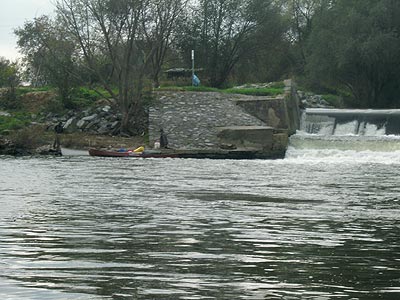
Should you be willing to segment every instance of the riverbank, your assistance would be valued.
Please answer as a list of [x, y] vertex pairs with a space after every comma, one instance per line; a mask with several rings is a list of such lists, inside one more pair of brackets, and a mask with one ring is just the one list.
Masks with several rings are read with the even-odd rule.
[[[282, 152], [277, 156], [282, 156], [287, 146], [287, 136], [293, 134], [298, 127], [299, 106], [309, 106], [303, 98], [305, 93], [297, 93], [291, 80], [284, 81], [285, 87], [280, 94], [273, 96], [254, 96], [254, 90], [264, 91], [265, 87], [248, 87], [252, 95], [242, 95], [247, 90], [240, 86], [239, 93], [210, 91], [164, 90], [157, 90], [153, 92], [151, 101], [147, 104], [148, 118], [142, 122], [144, 128], [138, 136], [128, 137], [118, 135], [122, 117], [119, 111], [115, 99], [91, 98], [91, 104], [74, 110], [55, 110], [57, 99], [54, 91], [35, 91], [24, 93], [20, 98], [20, 111], [9, 111], [3, 110], [0, 116], [0, 154], [13, 155], [27, 155], [44, 154], [57, 155], [52, 146], [55, 138], [54, 127], [61, 122], [64, 132], [61, 136], [61, 147], [83, 150], [91, 148], [116, 149], [122, 148], [133, 149], [142, 145], [147, 149], [152, 148], [159, 135], [160, 128], [164, 129], [168, 135], [171, 148], [188, 151], [208, 150], [217, 153], [225, 149], [244, 151], [270, 152], [265, 156], [275, 156], [270, 154], [278, 149]], [[263, 127], [262, 134], [259, 127]]]
[[[0, 155], [11, 155], [15, 156], [36, 155], [61, 155], [57, 150], [53, 148], [53, 143], [55, 138], [55, 134], [48, 131], [41, 130], [37, 129], [30, 132], [37, 132], [26, 136], [20, 132], [19, 134], [14, 134], [10, 136], [4, 136], [0, 137]], [[78, 132], [74, 133], [64, 133], [59, 135], [60, 139], [61, 147], [79, 150], [87, 150], [91, 148], [117, 149], [121, 148], [130, 149], [134, 149], [140, 146], [148, 147], [145, 136], [126, 137], [118, 136], [97, 135]]]

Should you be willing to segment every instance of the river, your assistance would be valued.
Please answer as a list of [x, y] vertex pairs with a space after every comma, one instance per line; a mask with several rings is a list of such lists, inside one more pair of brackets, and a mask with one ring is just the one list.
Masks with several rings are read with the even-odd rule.
[[0, 157], [0, 299], [86, 299], [319, 299], [400, 299], [400, 151], [385, 152], [296, 149], [291, 148], [284, 160], [228, 160], [96, 158], [81, 156], [49, 158], [22, 158]]

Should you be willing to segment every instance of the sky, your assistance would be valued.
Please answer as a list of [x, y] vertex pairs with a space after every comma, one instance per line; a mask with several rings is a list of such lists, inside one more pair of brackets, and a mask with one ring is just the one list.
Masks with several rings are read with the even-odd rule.
[[16, 28], [23, 26], [26, 21], [29, 21], [44, 14], [52, 14], [54, 10], [53, 0], [0, 0], [0, 56], [1, 56], [13, 61], [21, 56], [18, 52], [16, 42], [16, 37], [13, 32]]

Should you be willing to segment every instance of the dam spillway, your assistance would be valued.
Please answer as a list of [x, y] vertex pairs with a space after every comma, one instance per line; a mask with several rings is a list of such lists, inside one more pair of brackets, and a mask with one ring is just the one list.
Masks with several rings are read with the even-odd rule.
[[390, 110], [371, 110], [349, 109], [318, 109], [314, 108], [303, 111], [301, 119], [300, 130], [290, 138], [290, 147], [298, 149], [328, 149], [349, 150], [362, 151], [366, 150], [375, 151], [400, 151], [400, 110], [396, 109]]
[[400, 109], [386, 110], [367, 110], [345, 109], [308, 109], [303, 112], [301, 123], [301, 131], [303, 131], [311, 134], [328, 135], [356, 135], [365, 136], [388, 135], [400, 135]]

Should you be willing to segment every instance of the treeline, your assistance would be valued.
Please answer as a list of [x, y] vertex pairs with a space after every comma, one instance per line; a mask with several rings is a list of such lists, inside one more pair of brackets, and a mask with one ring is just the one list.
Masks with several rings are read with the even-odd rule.
[[[101, 86], [117, 101], [123, 115], [122, 131], [129, 132], [132, 124], [143, 116], [143, 89], [149, 82], [156, 87], [162, 83], [163, 73], [166, 69], [180, 67], [191, 68], [191, 50], [195, 50], [195, 62], [202, 84], [214, 87], [223, 87], [242, 83], [275, 81], [291, 77], [303, 86], [320, 93], [340, 94], [345, 98], [347, 106], [376, 108], [399, 107], [400, 47], [400, 1], [396, 0], [183, 0], [55, 0], [56, 13], [54, 17], [42, 16], [27, 22], [15, 31], [25, 67], [25, 78], [35, 85], [50, 85], [58, 88], [63, 103], [67, 108], [71, 103], [71, 89], [78, 85]], [[0, 75], [1, 85], [8, 85], [10, 76], [4, 79]]]

